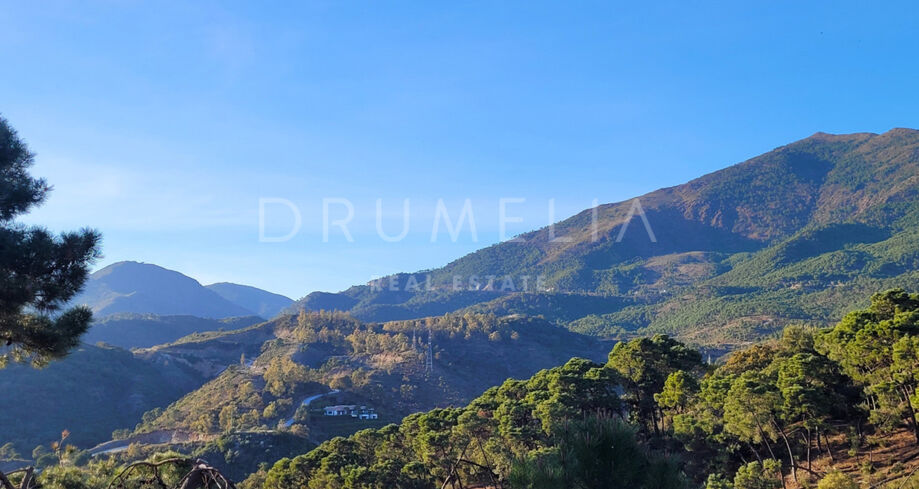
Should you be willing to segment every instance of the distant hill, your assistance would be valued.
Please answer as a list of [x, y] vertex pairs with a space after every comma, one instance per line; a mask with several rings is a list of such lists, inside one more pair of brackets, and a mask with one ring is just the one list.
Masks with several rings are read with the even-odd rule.
[[[143, 424], [139, 431], [180, 430], [214, 435], [229, 426], [243, 430], [275, 427], [291, 417], [303, 398], [340, 388], [339, 400], [368, 403], [376, 407], [383, 422], [395, 422], [409, 413], [438, 406], [461, 405], [507, 377], [523, 378], [577, 355], [602, 361], [612, 345], [592, 337], [576, 334], [537, 318], [508, 317], [480, 314], [453, 315], [423, 320], [368, 324], [342, 314], [312, 313], [299, 316], [281, 316], [269, 322], [238, 331], [195, 335], [169, 345], [161, 345], [137, 354], [152, 361], [157, 358], [195, 366], [203, 372], [214, 372], [217, 365], [229, 365], [218, 376], [165, 409], [157, 418]], [[309, 423], [308, 430], [315, 442], [366, 427], [358, 423], [334, 429], [322, 422]], [[431, 371], [426, 370], [427, 352], [431, 351]], [[428, 348], [428, 331], [432, 336]]]
[[[71, 440], [83, 449], [108, 440], [112, 430], [141, 425], [140, 431], [171, 430], [198, 433], [204, 441], [222, 433], [221, 423], [231, 423], [236, 431], [272, 428], [292, 417], [300, 402], [308, 396], [329, 391], [330, 386], [341, 390], [342, 401], [359, 400], [376, 406], [387, 423], [417, 410], [464, 403], [507, 377], [523, 378], [577, 355], [602, 361], [612, 344], [564, 329], [537, 318], [474, 314], [443, 316], [426, 320], [368, 324], [340, 314], [317, 313], [282, 317], [236, 330], [198, 332], [169, 343], [129, 352], [117, 347], [84, 345], [69, 356], [40, 370], [16, 364], [0, 370], [0, 389], [17, 394], [0, 401], [0, 423], [0, 445], [12, 440], [25, 455], [39, 443], [47, 445], [63, 428], [72, 431]], [[182, 317], [125, 316], [108, 318], [99, 324], [126, 322], [125, 330], [148, 321], [168, 329], [170, 321], [185, 321]], [[359, 423], [336, 427], [317, 423], [309, 426], [310, 439], [317, 441], [365, 427]], [[425, 361], [428, 351], [432, 353], [430, 372]], [[203, 327], [217, 322], [196, 318]], [[433, 332], [429, 350], [427, 333]]]
[[255, 312], [229, 301], [216, 292], [203, 286], [195, 280], [178, 272], [166, 269], [152, 264], [125, 261], [115, 263], [93, 273], [90, 277], [83, 291], [72, 302], [76, 304], [85, 304], [92, 308], [95, 315], [99, 317], [117, 313], [132, 313], [166, 315], [188, 315], [206, 318], [220, 318], [257, 315]]
[[[805, 321], [829, 324], [852, 308], [863, 305], [871, 292], [897, 286], [919, 289], [919, 130], [895, 129], [882, 134], [815, 135], [678, 186], [661, 189], [635, 199], [589, 209], [554, 225], [554, 242], [548, 228], [524, 234], [520, 242], [506, 242], [483, 249], [434, 270], [383, 278], [380, 286], [358, 285], [338, 294], [310, 293], [287, 310], [345, 310], [362, 320], [379, 321], [425, 317], [459, 310], [540, 315], [574, 330], [606, 337], [667, 331], [695, 344], [739, 346], [771, 333], [791, 322]], [[654, 235], [645, 229], [642, 211]]]
[[90, 344], [101, 342], [124, 348], [144, 348], [172, 342], [190, 334], [244, 328], [264, 321], [260, 316], [245, 316], [218, 320], [185, 315], [177, 316], [161, 316], [150, 314], [122, 313], [97, 318], [90, 329], [82, 338], [83, 342]]
[[266, 319], [271, 319], [293, 303], [293, 299], [250, 286], [224, 282], [206, 285], [206, 288], [216, 293], [226, 300], [253, 312]]
[[0, 431], [2, 438], [1, 444], [12, 441], [20, 453], [29, 454], [34, 447], [40, 444], [47, 446], [66, 428], [72, 433], [68, 441], [82, 448], [87, 448], [110, 438], [112, 431], [116, 429], [133, 428], [143, 413], [153, 408], [165, 406], [203, 383], [206, 379], [194, 370], [175, 362], [157, 362], [143, 360], [120, 348], [83, 345], [65, 358], [54, 362], [40, 370], [27, 365], [13, 364], [0, 370], [0, 390], [11, 395], [0, 396]]

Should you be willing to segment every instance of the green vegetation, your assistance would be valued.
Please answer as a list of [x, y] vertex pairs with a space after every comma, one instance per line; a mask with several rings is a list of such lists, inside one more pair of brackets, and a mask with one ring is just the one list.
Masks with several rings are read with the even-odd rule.
[[[607, 347], [536, 318], [506, 318], [477, 314], [368, 325], [342, 314], [310, 313], [295, 317], [285, 317], [233, 331], [214, 331], [195, 334], [166, 345], [130, 352], [105, 345], [80, 347], [73, 354], [38, 371], [15, 365], [0, 371], [0, 388], [17, 394], [0, 399], [0, 443], [13, 442], [15, 450], [27, 456], [36, 445], [48, 443], [66, 428], [73, 432], [69, 442], [85, 450], [112, 437], [123, 439], [149, 432], [176, 433], [176, 439], [196, 438], [208, 442], [230, 432], [262, 432], [281, 429], [316, 442], [399, 419], [410, 413], [448, 404], [460, 405], [508, 377], [525, 377], [544, 367], [556, 365], [578, 354], [600, 359]], [[343, 390], [336, 398], [320, 399], [312, 406], [313, 411], [327, 403], [369, 404], [382, 416], [378, 422], [328, 419], [297, 406], [307, 397], [329, 391], [330, 387]], [[432, 332], [433, 372], [425, 370], [428, 327]]]
[[92, 317], [89, 308], [77, 307], [61, 311], [65, 304], [80, 290], [87, 278], [89, 265], [99, 256], [100, 234], [88, 229], [56, 236], [42, 227], [18, 225], [14, 219], [43, 202], [51, 189], [45, 180], [32, 177], [28, 172], [35, 157], [6, 120], [0, 116], [0, 223], [0, 342], [0, 369], [9, 362], [31, 362], [37, 366], [50, 359], [63, 357], [79, 344], [80, 337], [88, 328]]
[[[212, 467], [199, 465], [195, 459], [190, 459], [178, 453], [169, 451], [153, 455], [130, 465], [121, 465], [115, 459], [94, 460], [79, 466], [71, 463], [64, 463], [44, 468], [37, 477], [32, 470], [11, 474], [8, 480], [0, 480], [8, 488], [18, 487], [25, 489], [99, 489], [111, 487], [126, 489], [146, 489], [174, 487], [178, 488], [185, 480], [192, 479], [194, 483], [184, 484], [180, 487], [229, 489], [231, 487], [221, 473]], [[204, 486], [199, 483], [204, 477], [208, 478]]]
[[846, 374], [863, 387], [867, 398], [871, 423], [890, 428], [904, 422], [910, 426], [919, 445], [919, 421], [916, 414], [919, 404], [917, 389], [919, 385], [919, 295], [909, 295], [899, 289], [872, 298], [872, 304], [868, 310], [851, 313], [830, 332], [822, 338], [829, 358], [837, 362]]
[[521, 456], [551, 447], [554, 434], [561, 431], [566, 417], [605, 406], [616, 406], [617, 398], [609, 369], [584, 359], [574, 359], [564, 366], [540, 372], [528, 381], [507, 381], [499, 387], [494, 387], [463, 409], [436, 409], [426, 413], [409, 415], [399, 426], [394, 425], [378, 430], [364, 430], [348, 438], [336, 438], [322, 444], [310, 454], [279, 461], [265, 476], [265, 487], [348, 487], [348, 481], [360, 481], [368, 487], [431, 487], [437, 481], [452, 480], [456, 485], [460, 480], [487, 483], [512, 469]]
[[[339, 397], [343, 402], [375, 405], [383, 420], [396, 421], [408, 414], [441, 405], [465, 403], [490, 386], [510, 377], [527, 377], [542, 367], [558, 364], [577, 354], [601, 358], [605, 348], [596, 340], [580, 336], [538, 319], [518, 317], [499, 318], [493, 315], [472, 313], [385, 323], [364, 323], [342, 313], [302, 312], [294, 321], [289, 317], [235, 332], [199, 334], [155, 349], [158, 354], [173, 357], [189, 350], [199, 361], [205, 351], [215, 350], [220, 359], [244, 351], [250, 360], [232, 365], [211, 381], [164, 409], [147, 415], [136, 431], [174, 430], [210, 435], [234, 431], [289, 429], [319, 441], [367, 427], [369, 422], [344, 422], [311, 415], [299, 408], [302, 399], [334, 389], [345, 391]], [[428, 372], [425, 363], [430, 332], [433, 371]], [[318, 400], [313, 409], [324, 404]]]
[[917, 416], [915, 409], [919, 353], [919, 295], [893, 290], [872, 296], [869, 308], [852, 312], [832, 328], [790, 326], [780, 336], [735, 352], [718, 366], [703, 363], [701, 353], [672, 338], [661, 335], [616, 344], [604, 365], [580, 357], [522, 380], [507, 379], [462, 407], [439, 408], [406, 416], [401, 422], [328, 439], [310, 450], [268, 466], [257, 464], [261, 457], [276, 457], [311, 446], [303, 433], [247, 428], [260, 420], [255, 405], [304, 393], [297, 390], [313, 381], [341, 378], [342, 362], [316, 368], [299, 362], [310, 357], [279, 340], [284, 337], [298, 338], [317, 348], [350, 348], [356, 359], [410, 353], [415, 342], [405, 333], [426, 322], [442, 336], [482, 336], [493, 343], [505, 340], [492, 337], [525, 333], [493, 317], [468, 315], [369, 325], [337, 313], [305, 313], [248, 367], [241, 365], [225, 373], [227, 397], [239, 402], [186, 409], [183, 401], [146, 417], [143, 426], [154, 427], [169, 417], [168, 412], [198, 414], [223, 405], [207, 431], [221, 431], [209, 441], [131, 448], [110, 460], [91, 460], [62, 442], [34, 453], [49, 470], [41, 474], [53, 488], [57, 477], [74, 479], [74, 487], [94, 487], [101, 474], [164, 449], [210, 457], [241, 475], [240, 467], [252, 472], [241, 487], [329, 489], [505, 487], [510, 489], [597, 488], [615, 487], [736, 489], [905, 487], [916, 469], [914, 461], [898, 454], [915, 453]]
[[817, 485], [817, 489], [859, 489], [859, 485], [848, 476], [838, 471], [834, 471], [827, 474]]
[[[868, 309], [851, 313], [835, 327], [822, 330], [800, 326], [786, 328], [782, 336], [736, 352], [720, 367], [704, 365], [699, 353], [666, 336], [637, 339], [615, 346], [605, 366], [577, 358], [563, 366], [543, 371], [525, 381], [509, 380], [459, 409], [439, 409], [406, 417], [401, 424], [330, 440], [305, 455], [279, 461], [272, 469], [252, 476], [249, 487], [279, 488], [466, 487], [486, 485], [516, 488], [599, 487], [685, 487], [691, 483], [709, 488], [779, 488], [793, 482], [830, 487], [857, 487], [855, 480], [870, 476], [827, 470], [826, 463], [867, 448], [869, 436], [890, 436], [917, 423], [912, 407], [918, 351], [913, 346], [919, 337], [919, 296], [896, 290], [874, 296]], [[903, 477], [888, 459], [893, 475], [886, 483]], [[663, 451], [687, 454], [680, 458], [668, 458]]]
[[[19, 427], [0, 422], [0, 431], [27, 440], [0, 449], [9, 458], [29, 453], [30, 443], [46, 444], [66, 427], [75, 430], [65, 443], [32, 451], [48, 487], [94, 487], [105, 472], [164, 448], [213, 457], [239, 474], [252, 472], [245, 487], [326, 489], [423, 488], [700, 487], [710, 489], [910, 487], [919, 435], [919, 297], [899, 289], [869, 296], [894, 286], [919, 290], [919, 187], [916, 178], [919, 131], [896, 130], [880, 135], [814, 136], [680, 186], [647, 194], [640, 200], [658, 239], [652, 243], [636, 223], [618, 240], [631, 208], [631, 202], [599, 206], [595, 241], [589, 210], [556, 225], [555, 233], [572, 241], [551, 243], [545, 229], [524, 235], [525, 243], [501, 243], [429, 272], [400, 274], [338, 294], [312, 293], [290, 309], [301, 313], [232, 331], [204, 331], [132, 354], [108, 347], [85, 348], [43, 373], [14, 365], [16, 378], [0, 375], [0, 387], [18, 394], [0, 406]], [[88, 454], [70, 446], [115, 429], [129, 449], [107, 461], [87, 461]], [[322, 417], [321, 405], [365, 402], [381, 412], [380, 423]], [[62, 404], [101, 415], [84, 426], [33, 427], [52, 419]], [[19, 358], [30, 348], [40, 359], [61, 354], [72, 344], [52, 338], [47, 349], [15, 346]], [[124, 386], [129, 376], [136, 385], [174, 388], [170, 403]], [[528, 291], [504, 290], [498, 285], [505, 276], [530, 278]], [[480, 286], [455, 289], [455, 279], [481, 278]], [[719, 365], [704, 360], [712, 351], [731, 352]], [[154, 297], [118, 292], [122, 303]], [[611, 344], [578, 333], [623, 340], [609, 351]], [[98, 407], [116, 397], [117, 415]], [[259, 466], [256, 460], [283, 457], [274, 466]], [[97, 290], [99, 297], [112, 298], [111, 290]], [[211, 378], [198, 390], [187, 386]]]
[[632, 428], [620, 419], [592, 416], [578, 421], [573, 421], [562, 427], [557, 437], [556, 447], [544, 454], [538, 454], [518, 463], [512, 468], [508, 477], [511, 487], [529, 489], [606, 489], [612, 487], [647, 489], [675, 489], [689, 487], [675, 460], [648, 451], [638, 443]]
[[194, 459], [202, 459], [216, 467], [226, 476], [234, 481], [240, 481], [260, 469], [267, 469], [269, 465], [268, 461], [274, 461], [293, 453], [303, 453], [315, 448], [315, 444], [298, 435], [286, 432], [236, 432], [221, 435], [206, 441], [187, 441], [179, 443], [171, 443], [147, 445], [133, 444], [125, 451], [112, 454], [104, 458], [126, 465], [136, 461], [153, 459], [165, 453], [178, 454]]

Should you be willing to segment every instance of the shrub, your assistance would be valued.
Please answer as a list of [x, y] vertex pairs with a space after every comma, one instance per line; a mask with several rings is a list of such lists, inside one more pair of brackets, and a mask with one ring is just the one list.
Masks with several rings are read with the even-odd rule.
[[740, 467], [735, 475], [734, 484], [734, 489], [777, 489], [782, 487], [781, 478], [781, 463], [774, 460], [767, 460], [762, 463], [758, 462], [752, 462]]
[[837, 471], [832, 471], [825, 476], [818, 484], [817, 489], [859, 489], [859, 485], [848, 476], [841, 472]]

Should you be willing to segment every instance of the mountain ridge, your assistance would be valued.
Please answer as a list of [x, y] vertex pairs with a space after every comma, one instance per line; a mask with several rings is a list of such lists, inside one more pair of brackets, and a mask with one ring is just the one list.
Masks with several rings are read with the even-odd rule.
[[208, 319], [219, 319], [235, 317], [259, 316], [266, 320], [274, 316], [290, 299], [280, 295], [249, 286], [224, 282], [205, 286], [193, 278], [176, 271], [153, 264], [133, 261], [120, 261], [108, 265], [91, 274], [83, 290], [70, 303], [88, 305], [98, 318], [114, 314], [152, 314], [162, 316], [193, 316]]
[[249, 310], [266, 319], [271, 319], [294, 301], [285, 296], [251, 286], [227, 282], [217, 282], [204, 287], [213, 291], [225, 299]]
[[[919, 231], [919, 130], [896, 128], [883, 133], [826, 134], [821, 132], [673, 187], [659, 189], [629, 200], [597, 206], [554, 224], [554, 235], [571, 238], [569, 242], [550, 241], [549, 226], [520, 235], [519, 242], [501, 242], [458, 258], [437, 269], [392, 275], [381, 280], [398, 284], [396, 292], [365, 283], [338, 293], [310, 293], [287, 310], [345, 310], [364, 320], [392, 320], [447, 313], [473, 306], [481, 309], [499, 296], [515, 296], [518, 302], [538, 301], [541, 295], [568, 294], [616, 298], [605, 311], [597, 311], [613, 329], [638, 332], [652, 327], [680, 335], [700, 324], [662, 325], [681, 302], [697, 306], [716, 297], [729, 298], [724, 285], [761, 297], [779, 294], [777, 287], [801, 286], [782, 300], [800, 312], [782, 317], [768, 313], [773, 325], [746, 328], [760, 335], [792, 320], [829, 322], [863, 300], [867, 280], [880, 290], [891, 282], [911, 285], [910, 265], [919, 253], [906, 236]], [[545, 278], [545, 291], [450, 290], [455, 277], [540, 275]], [[852, 267], [844, 271], [828, 257], [846, 255], [852, 261], [855, 247], [862, 247], [862, 268], [900, 269], [901, 280], [875, 274], [865, 278]], [[726, 274], [738, 266], [749, 271], [755, 255], [775, 253], [774, 246], [797, 251], [781, 264], [760, 263], [759, 275], [780, 280]], [[857, 243], [846, 237], [845, 225], [865, 226], [886, 239], [872, 243]], [[824, 308], [808, 308], [805, 297], [819, 289], [841, 292]], [[746, 317], [764, 316], [747, 310], [707, 319], [726, 327]], [[820, 253], [813, 256], [800, 255], [806, 240], [824, 240]], [[405, 290], [409, 280], [424, 283], [429, 278], [434, 290]], [[525, 307], [528, 313], [551, 316], [558, 311]], [[713, 337], [703, 340], [710, 344], [726, 339]], [[644, 228], [646, 218], [653, 235]]]
[[100, 342], [127, 349], [152, 347], [160, 344], [169, 343], [192, 334], [214, 331], [239, 329], [263, 322], [265, 320], [258, 316], [246, 316], [218, 319], [203, 318], [187, 315], [179, 315], [163, 316], [151, 314], [127, 313], [115, 313], [95, 319], [92, 325], [82, 339], [84, 343], [93, 344]]
[[151, 264], [121, 260], [92, 273], [83, 290], [72, 302], [76, 304], [87, 304], [98, 317], [115, 313], [146, 313], [164, 315], [188, 315], [214, 319], [226, 317], [255, 315], [254, 313], [225, 299], [214, 292], [203, 287], [198, 281], [181, 273]]

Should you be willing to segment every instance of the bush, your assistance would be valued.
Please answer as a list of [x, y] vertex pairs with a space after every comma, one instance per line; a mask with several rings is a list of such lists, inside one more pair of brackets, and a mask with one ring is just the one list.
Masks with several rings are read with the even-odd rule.
[[734, 484], [734, 489], [777, 489], [782, 487], [781, 478], [781, 463], [774, 460], [766, 460], [761, 464], [758, 462], [752, 462], [740, 467], [735, 475]]
[[642, 489], [684, 489], [686, 485], [678, 466], [674, 460], [649, 452], [636, 441], [634, 428], [617, 418], [593, 416], [563, 426], [557, 449], [548, 450], [528, 459], [521, 460], [512, 468], [509, 478], [511, 488], [519, 489], [566, 489], [573, 487], [588, 489], [601, 489], [615, 487]]
[[733, 486], [729, 480], [728, 480], [720, 474], [710, 474], [703, 489], [733, 489]]
[[817, 489], [859, 489], [859, 485], [848, 476], [841, 472], [838, 471], [834, 471], [827, 474], [818, 484]]

